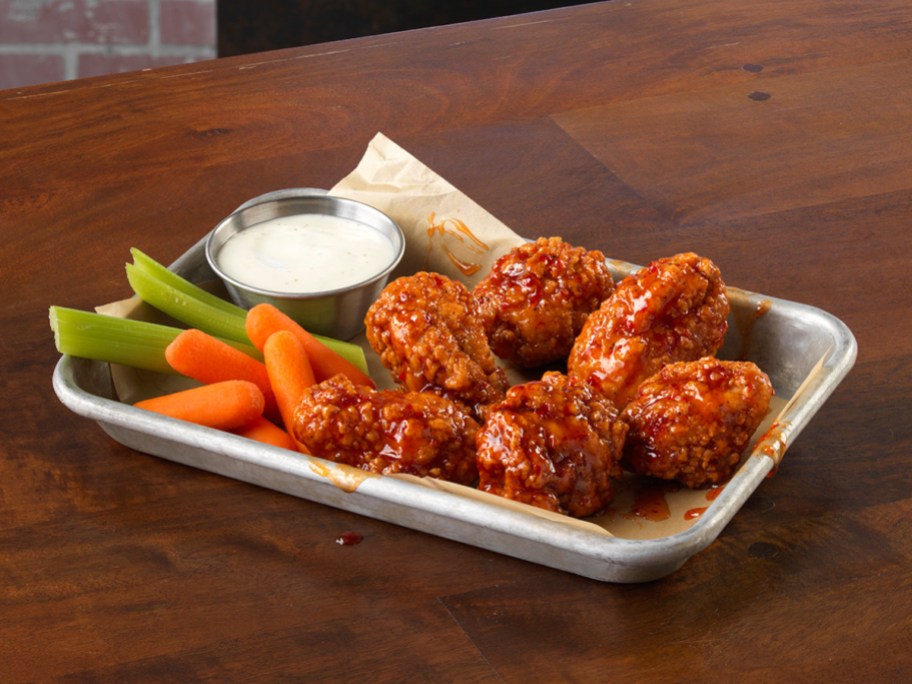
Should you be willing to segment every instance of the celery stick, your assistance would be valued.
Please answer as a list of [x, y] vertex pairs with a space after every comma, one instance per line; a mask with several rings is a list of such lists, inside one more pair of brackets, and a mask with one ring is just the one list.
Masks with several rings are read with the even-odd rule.
[[317, 334], [311, 333], [313, 337], [357, 367], [366, 374], [370, 374], [364, 350], [359, 346], [355, 344], [327, 337]]
[[134, 260], [135, 268], [143, 271], [156, 280], [188, 295], [226, 313], [242, 317], [246, 316], [246, 310], [229, 301], [210, 292], [189, 281], [170, 270], [135, 247], [130, 250]]
[[[55, 344], [59, 353], [167, 373], [174, 373], [165, 357], [165, 349], [182, 330], [175, 327], [57, 306], [50, 306], [50, 325], [55, 337]], [[258, 360], [262, 360], [262, 356], [252, 345], [230, 340], [223, 340], [229, 344]]]
[[[195, 327], [227, 341], [234, 340], [249, 345], [245, 324], [246, 310], [199, 287], [163, 266], [134, 247], [131, 251], [135, 263], [126, 265], [128, 279], [135, 293], [145, 302], [191, 327]], [[355, 344], [315, 334], [314, 337], [338, 354], [357, 366], [363, 372], [368, 373], [368, 367], [363, 349]]]
[[168, 344], [180, 333], [180, 329], [169, 326], [105, 315], [57, 306], [50, 306], [50, 326], [54, 333], [57, 350], [62, 354], [126, 365], [159, 372], [173, 373], [165, 358], [164, 351]]
[[148, 272], [128, 263], [126, 266], [127, 278], [133, 290], [143, 301], [189, 326], [197, 328], [212, 335], [250, 344], [246, 333], [244, 316], [232, 314], [205, 302], [182, 290], [160, 280]]

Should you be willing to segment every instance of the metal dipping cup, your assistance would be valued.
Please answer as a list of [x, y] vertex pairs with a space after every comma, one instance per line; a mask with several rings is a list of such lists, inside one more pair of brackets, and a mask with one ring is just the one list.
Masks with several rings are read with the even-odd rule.
[[[210, 233], [205, 242], [205, 257], [211, 269], [223, 282], [232, 301], [247, 309], [261, 303], [271, 303], [302, 325], [310, 332], [342, 340], [349, 340], [363, 331], [366, 312], [388, 282], [390, 274], [401, 260], [405, 249], [405, 237], [398, 224], [381, 211], [358, 201], [328, 195], [320, 191], [304, 189], [276, 191], [248, 201], [223, 220]], [[379, 271], [365, 274], [364, 279], [352, 285], [337, 289], [292, 293], [267, 290], [252, 286], [223, 272], [218, 261], [218, 253], [227, 240], [239, 232], [270, 219], [302, 214], [330, 215], [352, 220], [374, 229], [387, 237], [393, 244], [394, 258]]]

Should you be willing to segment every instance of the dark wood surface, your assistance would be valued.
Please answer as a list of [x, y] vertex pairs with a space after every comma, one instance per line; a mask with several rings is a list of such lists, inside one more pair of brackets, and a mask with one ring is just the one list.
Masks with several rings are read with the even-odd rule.
[[[2, 228], [0, 515], [0, 677], [2, 681], [537, 681], [908, 681], [912, 676], [912, 419], [912, 320], [909, 225], [912, 220], [912, 11], [906, 0], [761, 2], [656, 0], [604, 3], [0, 93], [0, 224]], [[49, 383], [57, 357], [46, 318], [49, 303], [87, 308], [128, 295], [123, 266], [133, 245], [169, 263], [240, 202], [276, 187], [331, 185], [353, 167], [376, 130], [387, 134], [525, 236], [556, 234], [636, 264], [687, 249], [713, 257], [731, 285], [821, 306], [849, 324], [860, 346], [855, 368], [789, 450], [776, 476], [766, 481], [714, 543], [664, 580], [640, 585], [605, 584], [207, 474], [124, 448], [58, 402]], [[365, 537], [356, 547], [335, 543], [349, 529]]]

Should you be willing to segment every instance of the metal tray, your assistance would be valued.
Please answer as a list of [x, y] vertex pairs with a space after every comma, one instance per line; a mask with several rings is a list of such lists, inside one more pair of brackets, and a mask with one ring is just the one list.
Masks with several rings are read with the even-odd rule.
[[[408, 476], [380, 476], [140, 410], [117, 399], [109, 364], [63, 356], [53, 372], [53, 388], [64, 405], [77, 414], [95, 420], [108, 435], [129, 448], [263, 487], [601, 581], [628, 583], [654, 580], [674, 572], [695, 554], [711, 544], [769, 472], [854, 364], [857, 347], [852, 333], [841, 321], [818, 308], [728, 287], [732, 310], [729, 332], [719, 357], [751, 359], [770, 375], [781, 407], [773, 422], [759, 428], [759, 435], [734, 476], [700, 514], [673, 533], [650, 537], [649, 529], [638, 538], [615, 536], [596, 521], [571, 519], [451, 483]], [[203, 282], [214, 278], [203, 256], [203, 239], [169, 267], [192, 281]], [[611, 259], [607, 264], [618, 279], [640, 267]], [[641, 519], [635, 525], [650, 526]]]

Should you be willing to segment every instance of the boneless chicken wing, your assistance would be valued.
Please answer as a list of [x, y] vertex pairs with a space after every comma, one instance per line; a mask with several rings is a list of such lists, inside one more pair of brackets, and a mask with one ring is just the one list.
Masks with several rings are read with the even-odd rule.
[[620, 420], [613, 404], [584, 384], [572, 382], [565, 374], [547, 372], [540, 381], [533, 381], [511, 387], [503, 401], [490, 407], [486, 420], [477, 437], [477, 461], [479, 473], [478, 489], [548, 510], [580, 517], [591, 515], [605, 508], [614, 496], [614, 482], [621, 474], [619, 460], [627, 426]]
[[479, 426], [464, 407], [435, 394], [389, 390], [377, 390], [353, 383], [341, 374], [307, 389], [295, 412], [293, 434], [313, 455], [381, 474], [404, 473], [447, 480], [463, 484], [471, 484], [476, 480], [475, 437]]
[[420, 272], [413, 275], [399, 278], [388, 285], [370, 308], [365, 319], [367, 339], [396, 382], [407, 390], [433, 392], [466, 405], [474, 411], [502, 398], [508, 383], [504, 371], [497, 365], [481, 325], [473, 315], [470, 292], [462, 283], [436, 273]]
[[751, 362], [722, 361], [709, 357], [695, 361], [670, 364], [642, 384], [621, 415], [630, 427], [624, 449], [624, 465], [636, 473], [676, 481], [693, 488], [725, 482], [731, 477], [750, 438], [768, 412], [773, 391], [769, 377]]
[[729, 305], [720, 271], [710, 260], [693, 253], [684, 253], [655, 261], [619, 282], [613, 294], [587, 320], [571, 351], [568, 361], [568, 371], [571, 376], [588, 383], [621, 407], [627, 403], [641, 382], [657, 372], [667, 363], [695, 360], [715, 353], [722, 343], [726, 332]]
[[475, 287], [472, 292], [475, 308], [495, 354], [523, 368], [530, 368], [566, 359], [586, 319], [613, 292], [614, 284], [602, 253], [571, 246], [555, 236], [518, 246], [497, 260], [490, 271]]

